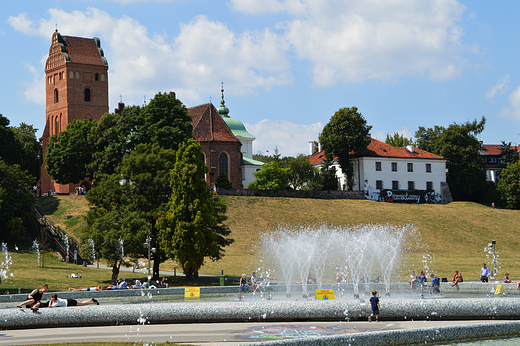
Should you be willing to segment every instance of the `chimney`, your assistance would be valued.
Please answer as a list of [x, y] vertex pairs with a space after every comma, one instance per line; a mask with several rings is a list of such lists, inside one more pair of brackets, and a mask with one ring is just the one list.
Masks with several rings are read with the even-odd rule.
[[123, 110], [125, 105], [123, 104], [125, 103], [119, 102], [118, 104], [118, 108], [115, 109], [114, 113], [122, 115]]
[[412, 144], [408, 145], [407, 144], [406, 148], [409, 152], [414, 153], [414, 145]]
[[321, 152], [322, 150], [321, 144], [322, 143], [318, 142], [318, 152]]
[[173, 98], [176, 98], [176, 96], [175, 92], [171, 91], [169, 93], [170, 96], [173, 96]]
[[310, 141], [309, 144], [309, 155], [313, 155], [314, 154], [316, 150], [314, 141]]

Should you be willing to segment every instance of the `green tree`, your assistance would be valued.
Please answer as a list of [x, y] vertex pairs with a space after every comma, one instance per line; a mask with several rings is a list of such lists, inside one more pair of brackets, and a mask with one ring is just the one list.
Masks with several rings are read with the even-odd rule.
[[0, 230], [0, 240], [5, 241], [14, 241], [18, 242], [25, 238], [29, 230], [33, 229], [34, 225], [34, 221], [31, 207], [35, 201], [31, 188], [34, 178], [16, 164], [9, 164], [0, 158]]
[[488, 196], [485, 171], [482, 166], [482, 160], [480, 154], [480, 144], [476, 136], [483, 131], [485, 123], [485, 118], [483, 117], [480, 122], [474, 121], [461, 124], [452, 124], [447, 128], [437, 126], [432, 129], [426, 129], [422, 126], [415, 132], [416, 143], [419, 148], [441, 156], [447, 160], [446, 166], [447, 170], [447, 181], [452, 195], [455, 200], [466, 200], [478, 202], [482, 202]]
[[324, 160], [320, 168], [320, 177], [319, 175], [320, 180], [321, 190], [328, 191], [338, 190], [338, 179], [336, 175], [336, 168], [333, 164], [333, 161], [328, 159], [324, 156]]
[[222, 171], [218, 176], [216, 181], [215, 184], [217, 188], [232, 189], [232, 183], [230, 182], [226, 173]]
[[278, 190], [282, 190], [291, 189], [289, 182], [289, 168], [282, 168], [277, 161], [272, 161], [268, 163], [265, 163], [262, 167], [262, 169], [252, 174], [256, 180], [248, 184], [248, 189], [258, 189], [265, 190], [269, 189]]
[[131, 184], [121, 184], [120, 178], [115, 174], [104, 178], [97, 187], [87, 193], [87, 200], [91, 203], [91, 207], [86, 216], [87, 226], [82, 235], [82, 242], [84, 249], [90, 238], [95, 243], [96, 258], [105, 259], [112, 268], [111, 284], [116, 284], [121, 265], [127, 265], [124, 257], [144, 257], [144, 250], [142, 245], [151, 234], [150, 223], [145, 220], [140, 213], [134, 211], [131, 205], [133, 201], [132, 188]]
[[295, 189], [311, 190], [318, 189], [317, 185], [312, 183], [319, 180], [319, 170], [312, 165], [309, 160], [308, 156], [301, 154], [294, 158], [289, 159], [288, 183]]
[[520, 209], [520, 160], [516, 160], [508, 165], [506, 168], [502, 169], [501, 177], [498, 181], [497, 185], [497, 189], [500, 194], [502, 201], [503, 206], [508, 209]]
[[223, 255], [223, 250], [219, 241], [219, 235], [224, 237], [222, 232], [216, 234], [215, 230], [222, 230], [215, 215], [216, 211], [213, 204], [213, 196], [203, 177], [208, 171], [207, 166], [201, 161], [202, 151], [200, 144], [193, 139], [189, 139], [185, 144], [181, 144], [177, 152], [175, 165], [171, 173], [171, 182], [172, 194], [166, 209], [159, 220], [159, 229], [160, 247], [165, 252], [167, 257], [176, 260], [184, 271], [189, 285], [193, 285], [193, 277], [204, 263], [204, 258], [208, 257], [212, 260], [219, 260]]
[[404, 147], [413, 143], [412, 138], [405, 138], [404, 135], [400, 134], [396, 131], [392, 136], [388, 133], [386, 137], [385, 143], [394, 147]]
[[67, 125], [67, 129], [58, 135], [52, 135], [49, 139], [45, 161], [47, 171], [52, 178], [60, 184], [77, 183], [87, 177], [92, 177], [94, 173], [87, 170], [88, 164], [92, 162], [92, 156], [94, 152], [94, 145], [92, 135], [93, 130], [98, 123], [88, 120], [76, 120]]
[[369, 132], [372, 127], [367, 125], [366, 121], [356, 107], [349, 108], [347, 107], [336, 111], [320, 135], [320, 142], [328, 160], [332, 160], [336, 157], [343, 173], [346, 178], [346, 188], [350, 191], [353, 187], [354, 182], [353, 175], [353, 170], [350, 163], [352, 158], [361, 155], [366, 151], [371, 139], [368, 136]]
[[515, 162], [519, 160], [519, 154], [516, 148], [512, 147], [511, 142], [507, 143], [503, 141], [502, 142], [500, 158], [500, 166], [501, 168], [505, 168], [510, 164]]

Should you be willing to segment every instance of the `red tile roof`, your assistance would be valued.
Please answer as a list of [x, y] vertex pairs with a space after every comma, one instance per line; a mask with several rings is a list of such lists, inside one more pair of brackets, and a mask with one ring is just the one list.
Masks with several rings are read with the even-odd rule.
[[[385, 143], [372, 138], [370, 143], [367, 148], [369, 150], [361, 157], [377, 157], [400, 158], [430, 159], [438, 160], [443, 159], [442, 157], [420, 149], [414, 147], [414, 153], [410, 152], [407, 148], [401, 147], [394, 147], [389, 145]], [[325, 152], [323, 151], [314, 153], [313, 155], [309, 156], [310, 163], [313, 164], [322, 163]]]
[[66, 52], [70, 58], [70, 62], [74, 63], [105, 66], [105, 64], [98, 49], [95, 39], [77, 37], [69, 36], [62, 36]]
[[193, 137], [200, 142], [210, 141], [233, 142], [240, 142], [233, 134], [216, 109], [211, 103], [205, 104], [189, 108], [188, 112], [192, 117]]
[[[481, 151], [481, 155], [493, 155], [498, 156], [502, 153], [501, 152], [502, 145], [497, 145], [483, 144], [482, 147]], [[518, 152], [519, 147], [511, 146], [512, 150], [516, 148]]]

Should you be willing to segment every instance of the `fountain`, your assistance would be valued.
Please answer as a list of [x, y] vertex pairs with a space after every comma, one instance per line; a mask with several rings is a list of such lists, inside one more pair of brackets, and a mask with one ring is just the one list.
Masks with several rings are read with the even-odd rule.
[[37, 255], [37, 266], [40, 267], [40, 259], [41, 261], [40, 248], [39, 243], [37, 239], [36, 238], [33, 242], [32, 247], [33, 253], [34, 251]]
[[353, 283], [354, 295], [359, 297], [359, 285], [363, 283], [367, 292], [372, 283], [383, 282], [386, 293], [390, 294], [390, 284], [397, 265], [400, 261], [403, 250], [403, 238], [413, 236], [418, 232], [412, 225], [401, 226], [381, 225], [363, 225], [352, 227], [332, 227], [325, 225], [315, 227], [301, 227], [297, 229], [279, 229], [270, 234], [266, 234], [262, 240], [263, 266], [269, 268], [274, 268], [274, 273], [281, 273], [281, 277], [276, 278], [285, 282], [287, 297], [291, 295], [291, 287], [294, 283], [301, 284], [304, 296], [308, 294], [307, 285], [314, 282], [318, 288], [322, 287], [324, 281], [333, 282], [332, 277], [338, 272], [345, 282]]
[[[14, 274], [10, 271], [10, 267], [12, 264], [12, 259], [10, 254], [6, 243], [2, 242], [1, 246], [2, 252], [4, 255], [4, 260], [0, 262], [0, 279], [1, 279], [5, 280], [9, 277], [14, 277]], [[1, 284], [1, 280], [0, 281]]]

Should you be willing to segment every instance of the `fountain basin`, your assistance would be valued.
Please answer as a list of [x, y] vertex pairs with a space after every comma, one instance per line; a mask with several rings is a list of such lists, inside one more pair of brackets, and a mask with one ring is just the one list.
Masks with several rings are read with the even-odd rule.
[[[43, 308], [36, 312], [14, 308], [1, 310], [0, 329], [11, 329], [62, 326], [87, 326], [148, 323], [229, 322], [294, 321], [326, 321], [365, 320], [370, 312], [370, 304], [362, 300], [348, 300], [310, 301], [272, 301], [200, 302], [133, 304], [56, 308]], [[479, 298], [475, 299], [405, 299], [381, 299], [381, 319], [386, 321], [393, 320], [464, 319], [520, 319], [520, 299], [510, 298]]]

